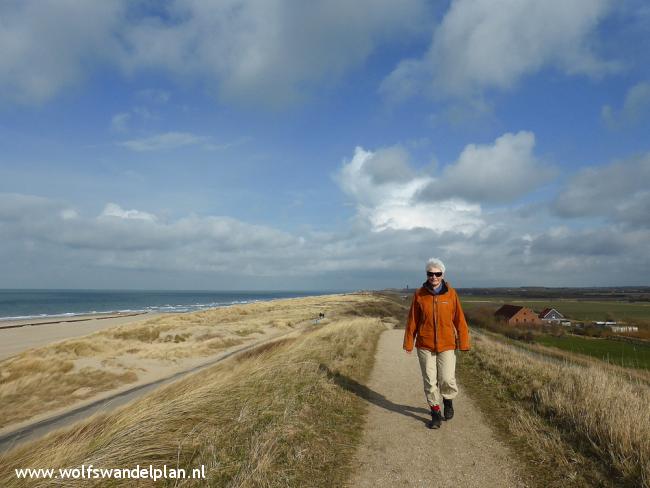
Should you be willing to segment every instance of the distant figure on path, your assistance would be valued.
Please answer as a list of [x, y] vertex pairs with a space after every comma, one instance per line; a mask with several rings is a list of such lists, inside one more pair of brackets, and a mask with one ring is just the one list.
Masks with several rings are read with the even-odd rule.
[[427, 279], [414, 294], [404, 335], [403, 348], [410, 355], [415, 343], [422, 374], [426, 398], [431, 410], [432, 419], [427, 426], [432, 429], [440, 428], [443, 413], [440, 408], [440, 397], [444, 403], [444, 420], [451, 420], [454, 414], [452, 401], [458, 392], [455, 376], [456, 355], [454, 350], [468, 351], [470, 348], [469, 331], [457, 293], [443, 278], [445, 271], [445, 264], [437, 258], [430, 258], [426, 264]]

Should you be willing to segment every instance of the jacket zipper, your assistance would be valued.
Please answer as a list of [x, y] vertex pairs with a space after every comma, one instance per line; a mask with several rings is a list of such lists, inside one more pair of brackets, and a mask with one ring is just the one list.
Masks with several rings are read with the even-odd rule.
[[433, 298], [434, 304], [433, 310], [434, 312], [433, 317], [434, 321], [433, 325], [434, 335], [434, 352], [438, 353], [437, 334], [437, 297], [435, 294]]

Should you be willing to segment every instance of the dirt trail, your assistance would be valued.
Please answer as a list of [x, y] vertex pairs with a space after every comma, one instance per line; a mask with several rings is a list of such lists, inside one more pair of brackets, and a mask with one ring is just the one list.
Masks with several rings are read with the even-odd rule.
[[454, 402], [455, 417], [437, 430], [427, 429], [426, 424], [430, 417], [424, 396], [421, 376], [416, 352], [408, 356], [402, 349], [403, 330], [389, 330], [381, 335], [375, 365], [367, 386], [368, 390], [364, 396], [369, 399], [369, 412], [360, 447], [356, 455], [357, 475], [350, 481], [349, 487], [371, 487], [375, 488], [400, 486], [413, 487], [459, 487], [502, 488], [527, 486], [518, 472], [518, 468], [506, 446], [495, 437], [478, 408], [462, 389]]

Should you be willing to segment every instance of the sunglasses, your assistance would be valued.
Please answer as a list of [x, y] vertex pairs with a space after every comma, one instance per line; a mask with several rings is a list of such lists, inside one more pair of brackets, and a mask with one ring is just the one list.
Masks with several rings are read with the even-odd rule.
[[443, 272], [433, 272], [427, 271], [426, 273], [428, 277], [433, 277], [433, 276], [437, 277], [441, 277], [443, 274]]

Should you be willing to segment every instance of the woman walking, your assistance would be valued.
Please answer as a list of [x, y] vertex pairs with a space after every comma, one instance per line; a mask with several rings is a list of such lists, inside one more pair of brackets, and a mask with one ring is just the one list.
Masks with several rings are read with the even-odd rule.
[[[444, 278], [445, 266], [441, 260], [432, 257], [426, 264], [427, 279], [414, 295], [404, 336], [403, 347], [409, 355], [416, 346], [422, 374], [426, 398], [431, 411], [432, 420], [427, 424], [430, 429], [440, 428], [443, 415], [446, 421], [454, 416], [453, 401], [458, 392], [455, 376], [455, 367], [456, 361], [455, 350], [468, 351], [470, 347], [468, 327], [456, 292]], [[441, 412], [441, 398], [445, 412]]]

